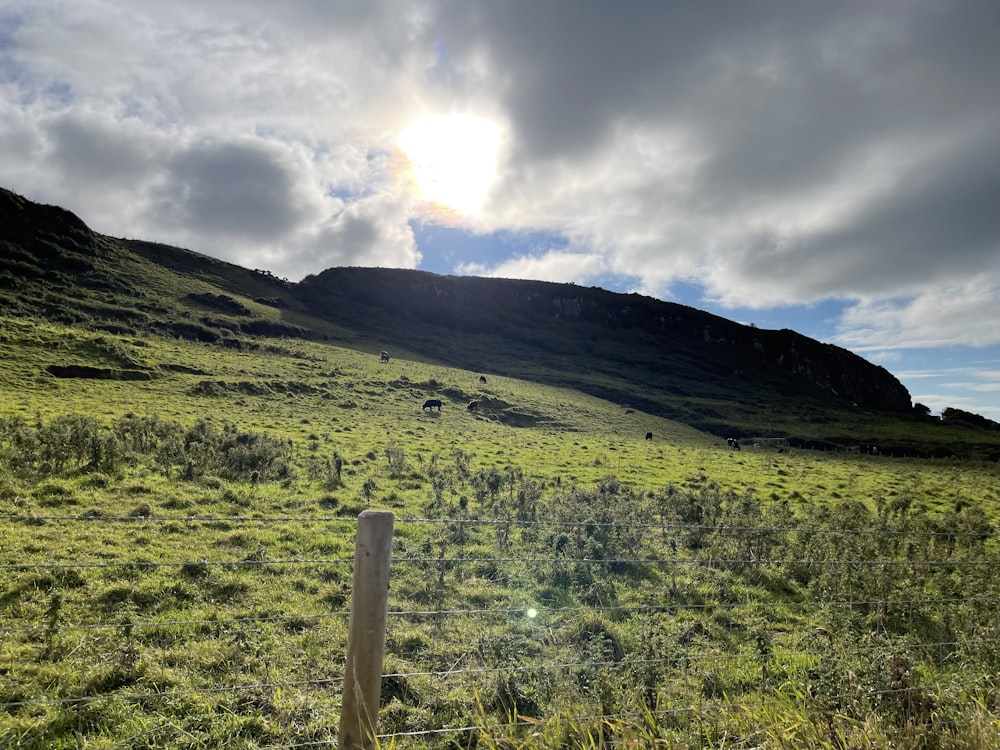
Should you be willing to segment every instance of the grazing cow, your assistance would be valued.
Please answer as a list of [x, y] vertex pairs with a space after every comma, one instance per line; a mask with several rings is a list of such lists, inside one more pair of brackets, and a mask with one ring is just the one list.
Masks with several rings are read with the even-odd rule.
[[381, 351], [380, 356], [380, 361], [383, 363], [387, 363], [390, 361], [390, 357], [387, 351]]
[[727, 438], [727, 444], [730, 449], [738, 451], [741, 449], [738, 440], [731, 438]]
[[647, 432], [645, 438], [647, 441], [651, 441], [653, 437], [653, 433], [651, 432]]
[[442, 401], [438, 399], [429, 399], [425, 401], [422, 407], [423, 410], [432, 410], [436, 407], [438, 411], [441, 411]]
[[624, 414], [629, 415], [629, 414], [633, 414], [635, 413], [634, 409], [628, 408], [629, 409], [625, 409]]
[[487, 382], [487, 378], [484, 376], [480, 376], [479, 381], [482, 384], [486, 384]]
[[480, 400], [471, 400], [466, 408], [471, 412], [476, 411], [480, 408]]

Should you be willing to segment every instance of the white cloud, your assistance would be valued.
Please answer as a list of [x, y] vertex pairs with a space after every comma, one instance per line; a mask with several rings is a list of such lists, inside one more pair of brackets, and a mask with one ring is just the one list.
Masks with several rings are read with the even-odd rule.
[[582, 283], [605, 272], [605, 258], [598, 253], [580, 253], [557, 250], [552, 250], [538, 255], [525, 255], [513, 257], [493, 266], [473, 263], [466, 263], [459, 266], [458, 272], [462, 274], [502, 278], [527, 278], [562, 283]]
[[860, 351], [880, 350], [888, 348], [907, 349], [962, 345], [984, 347], [1000, 344], [1000, 326], [995, 325], [1000, 316], [1000, 284], [995, 277], [978, 277], [961, 284], [929, 287], [916, 297], [904, 300], [873, 300], [859, 302], [845, 309], [836, 339], [839, 344]]

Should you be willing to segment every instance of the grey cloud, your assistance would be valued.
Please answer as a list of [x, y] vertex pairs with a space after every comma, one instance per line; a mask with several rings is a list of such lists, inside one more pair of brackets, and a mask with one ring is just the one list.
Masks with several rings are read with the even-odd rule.
[[[889, 2], [687, 2], [575, 0], [489, 0], [236, 2], [135, 2], [111, 18], [102, 2], [79, 0], [68, 23], [55, 3], [24, 3], [6, 16], [14, 49], [0, 63], [11, 77], [0, 98], [47, 103], [30, 117], [49, 123], [44, 166], [54, 174], [30, 178], [85, 215], [98, 199], [69, 188], [73, 173], [108, 186], [124, 230], [233, 253], [239, 248], [272, 258], [275, 269], [340, 261], [412, 264], [416, 256], [403, 207], [368, 202], [398, 188], [372, 161], [407, 119], [426, 109], [485, 110], [509, 126], [509, 149], [484, 227], [557, 232], [582, 252], [604, 254], [604, 267], [661, 289], [677, 278], [705, 281], [719, 299], [796, 302], [825, 297], [851, 298], [911, 287], [938, 274], [959, 276], [989, 267], [996, 252], [996, 225], [988, 196], [997, 194], [1000, 109], [994, 80], [1000, 61], [996, 38], [1000, 7], [994, 0]], [[907, 143], [945, 143], [959, 143], [932, 155], [906, 154]], [[24, 142], [24, 135], [0, 123], [0, 143]], [[74, 97], [106, 119], [72, 113]], [[329, 194], [348, 196], [343, 213], [331, 205]], [[48, 100], [43, 92], [68, 87], [68, 97]], [[26, 174], [22, 164], [0, 167], [0, 174]], [[102, 228], [115, 215], [102, 204]]]
[[[881, 291], [891, 293], [894, 285], [923, 284], [932, 279], [937, 281], [989, 267], [1000, 262], [1000, 214], [997, 199], [1000, 194], [1000, 135], [999, 131], [986, 140], [969, 144], [961, 153], [943, 164], [933, 163], [906, 177], [899, 190], [867, 207], [850, 226], [817, 239], [813, 256], [848, 252], [860, 257], [865, 273], [875, 272], [882, 283]], [[858, 275], [844, 281], [861, 280], [864, 276]]]
[[[863, 155], [875, 153], [906, 139], [967, 128], [971, 119], [995, 119], [998, 112], [990, 71], [1000, 66], [1000, 46], [976, 25], [988, 19], [977, 18], [977, 9], [996, 17], [988, 3], [972, 4], [964, 11], [943, 14], [931, 6], [911, 5], [855, 7], [832, 26], [814, 25], [797, 38], [787, 31], [775, 40], [774, 56], [780, 61], [773, 81], [742, 72], [733, 76], [732, 85], [706, 85], [707, 95], [696, 95], [698, 117], [706, 133], [710, 156], [699, 193], [730, 198], [719, 201], [724, 208], [735, 200], [807, 188], [842, 175]], [[978, 59], [972, 67], [962, 57]]]
[[184, 227], [187, 232], [208, 237], [224, 236], [264, 243], [276, 240], [296, 228], [304, 213], [302, 206], [297, 203], [293, 175], [271, 150], [259, 143], [213, 143], [199, 144], [180, 152], [168, 162], [163, 184], [153, 192], [152, 218], [157, 223]]
[[458, 59], [484, 49], [492, 64], [508, 116], [512, 120], [519, 157], [525, 160], [550, 159], [599, 147], [617, 120], [634, 118], [645, 110], [661, 110], [664, 97], [684, 79], [693, 79], [694, 58], [684, 59], [694, 40], [673, 37], [684, 23], [671, 24], [670, 16], [682, 15], [698, 27], [705, 21], [689, 6], [675, 6], [662, 3], [625, 6], [591, 2], [475, 3], [462, 10], [451, 6], [441, 19], [441, 32]]
[[348, 213], [327, 236], [331, 243], [343, 257], [360, 256], [373, 246], [379, 235], [377, 224], [371, 218]]
[[797, 300], [837, 296], [855, 298], [912, 293], [923, 286], [954, 281], [992, 268], [1000, 274], [1000, 210], [996, 209], [1000, 189], [1000, 131], [962, 145], [960, 153], [930, 161], [901, 175], [897, 187], [869, 201], [838, 226], [821, 232], [796, 236], [758, 235], [746, 252], [734, 255], [734, 272], [727, 276], [727, 284], [741, 277], [747, 284], [794, 290]]
[[415, 268], [420, 260], [413, 233], [407, 221], [408, 206], [393, 196], [368, 196], [349, 204], [322, 224], [317, 232], [313, 226], [305, 227], [294, 242], [285, 244], [278, 251], [273, 265], [282, 275], [295, 279], [332, 267], [358, 265], [382, 267]]
[[72, 208], [99, 232], [120, 233], [129, 226], [136, 205], [141, 203], [151, 177], [169, 151], [166, 139], [133, 120], [119, 120], [109, 114], [86, 108], [66, 109], [54, 115], [42, 106], [18, 110], [0, 104], [0, 150], [4, 155], [0, 168], [0, 183], [38, 200]]
[[[485, 51], [513, 131], [514, 151], [502, 196], [517, 198], [524, 216], [560, 218], [552, 226], [585, 246], [588, 238], [611, 255], [616, 268], [661, 283], [659, 256], [690, 277], [700, 275], [721, 299], [766, 304], [887, 293], [914, 288], [940, 274], [957, 277], [989, 267], [998, 254], [997, 211], [991, 204], [1000, 180], [1000, 101], [995, 94], [995, 72], [1000, 69], [1000, 5], [987, 0], [957, 6], [945, 3], [631, 3], [626, 6], [593, 2], [479, 3], [445, 16], [441, 31], [456, 59]], [[668, 163], [652, 161], [637, 178], [635, 163], [647, 155], [622, 149], [624, 160], [595, 179], [587, 171], [629, 133], [655, 129], [682, 134], [693, 165], [680, 192]], [[907, 149], [950, 140], [960, 143], [937, 154], [907, 153]]]
[[[693, 3], [632, 2], [628, 6], [589, 2], [551, 2], [477, 3], [468, 11], [443, 14], [443, 31], [450, 46], [470, 55], [479, 48], [485, 49], [493, 65], [524, 159], [545, 159], [576, 154], [599, 146], [617, 126], [668, 120], [723, 134], [728, 130], [755, 129], [761, 116], [773, 123], [781, 114], [772, 109], [776, 94], [796, 93], [804, 105], [821, 101], [824, 94], [810, 86], [802, 66], [817, 54], [807, 40], [819, 40], [826, 26], [865, 7], [859, 4]], [[774, 65], [793, 79], [781, 85], [758, 74], [756, 70]]]
[[57, 172], [74, 183], [95, 185], [118, 184], [137, 180], [152, 167], [152, 162], [158, 155], [162, 156], [155, 138], [129, 127], [127, 122], [119, 122], [91, 113], [82, 112], [62, 115], [52, 120], [47, 129], [47, 138], [51, 147], [50, 163]]

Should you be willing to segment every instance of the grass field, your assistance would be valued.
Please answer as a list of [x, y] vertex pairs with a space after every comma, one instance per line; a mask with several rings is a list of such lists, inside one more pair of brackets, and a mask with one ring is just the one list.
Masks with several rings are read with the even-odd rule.
[[[317, 747], [336, 743], [356, 516], [365, 508], [388, 508], [397, 515], [382, 716], [383, 746], [486, 747], [1000, 747], [996, 676], [1000, 663], [996, 525], [1000, 511], [1000, 473], [995, 462], [900, 458], [791, 449], [780, 442], [730, 451], [722, 438], [571, 390], [445, 367], [296, 339], [243, 339], [238, 348], [166, 337], [122, 335], [25, 318], [0, 318], [0, 614], [0, 746], [32, 748], [185, 747]], [[444, 401], [441, 411], [420, 408], [431, 397]]]

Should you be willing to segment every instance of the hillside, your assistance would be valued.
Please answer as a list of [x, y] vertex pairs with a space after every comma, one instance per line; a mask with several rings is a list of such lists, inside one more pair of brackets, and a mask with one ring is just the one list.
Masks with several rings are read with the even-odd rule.
[[[593, 750], [598, 747], [807, 748], [997, 747], [999, 465], [977, 459], [1000, 450], [996, 425], [959, 409], [933, 419], [908, 406], [892, 376], [850, 355], [786, 331], [758, 331], [689, 308], [569, 285], [444, 277], [410, 271], [335, 268], [296, 284], [182, 249], [94, 234], [75, 215], [0, 192], [0, 617], [0, 746], [39, 750], [78, 746], [253, 750], [335, 745], [350, 690], [348, 645], [356, 591], [387, 590], [379, 710], [380, 747], [452, 750], [457, 747]], [[354, 581], [364, 510], [393, 512], [389, 588]], [[746, 451], [728, 450], [723, 436], [786, 436]], [[857, 451], [861, 437], [878, 439], [879, 454]]]
[[423, 272], [382, 269], [336, 268], [305, 279], [292, 293], [315, 314], [359, 330], [368, 330], [387, 344], [468, 369], [478, 369], [568, 386], [653, 413], [674, 418], [715, 433], [739, 435], [789, 433], [786, 429], [766, 424], [778, 411], [787, 415], [830, 410], [868, 410], [906, 414], [911, 408], [909, 392], [891, 374], [840, 348], [825, 345], [788, 330], [767, 331], [749, 327], [688, 307], [636, 295], [617, 294], [601, 289], [542, 282], [439, 276]]
[[678, 304], [568, 284], [446, 276], [411, 270], [334, 268], [293, 283], [186, 250], [155, 243], [111, 238], [92, 232], [80, 218], [62, 208], [37, 205], [9, 191], [0, 191], [0, 295], [7, 315], [36, 317], [124, 336], [161, 334], [232, 348], [252, 345], [254, 336], [280, 336], [326, 341], [372, 353], [387, 349], [393, 356], [565, 386], [720, 436], [785, 438], [795, 446], [852, 450], [863, 444], [879, 444], [884, 452], [914, 455], [995, 455], [1000, 447], [1000, 434], [965, 421], [951, 426], [913, 411], [909, 392], [891, 373], [846, 350], [785, 330], [760, 330]]

